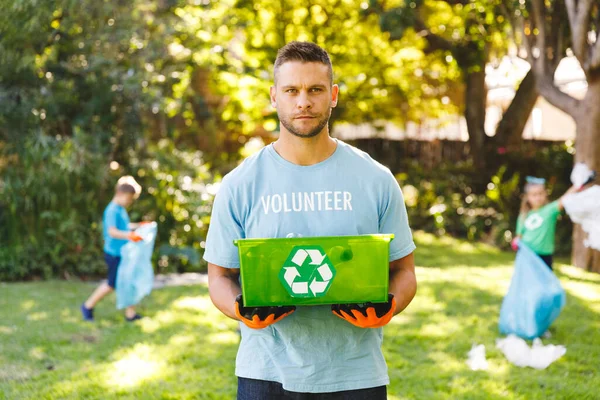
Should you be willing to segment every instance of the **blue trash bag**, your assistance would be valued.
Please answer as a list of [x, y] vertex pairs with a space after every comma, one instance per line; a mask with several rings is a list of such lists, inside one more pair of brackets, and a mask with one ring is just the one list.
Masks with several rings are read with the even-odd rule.
[[559, 315], [566, 302], [566, 295], [559, 280], [540, 257], [528, 247], [521, 242], [516, 256], [515, 267], [509, 289], [504, 298], [500, 312], [499, 329], [502, 334], [514, 334], [525, 339], [533, 339], [541, 336]]
[[151, 259], [157, 232], [157, 225], [155, 222], [143, 225], [136, 230], [136, 233], [144, 239], [138, 242], [129, 242], [122, 247], [121, 252], [121, 259], [117, 273], [116, 289], [117, 309], [122, 309], [139, 303], [143, 297], [147, 296], [151, 291], [153, 287], [154, 275]]

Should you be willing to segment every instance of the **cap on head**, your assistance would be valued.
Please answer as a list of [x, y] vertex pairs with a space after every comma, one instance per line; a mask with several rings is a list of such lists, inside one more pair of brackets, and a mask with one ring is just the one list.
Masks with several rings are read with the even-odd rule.
[[536, 185], [544, 185], [546, 181], [544, 178], [540, 178], [531, 176], [527, 176], [526, 178], [526, 182], [529, 184]]
[[277, 75], [280, 66], [287, 62], [300, 62], [304, 63], [309, 62], [316, 62], [321, 63], [327, 66], [329, 70], [329, 75], [331, 83], [333, 83], [333, 74], [331, 61], [327, 52], [316, 44], [309, 42], [292, 41], [287, 44], [278, 50], [277, 57], [274, 66], [274, 74], [275, 84], [277, 81]]

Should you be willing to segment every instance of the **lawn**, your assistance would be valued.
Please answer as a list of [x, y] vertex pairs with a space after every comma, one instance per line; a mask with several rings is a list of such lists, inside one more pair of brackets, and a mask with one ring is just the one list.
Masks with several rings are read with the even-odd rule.
[[[233, 372], [238, 339], [235, 322], [221, 316], [212, 305], [205, 286], [172, 287], [155, 290], [140, 309], [148, 317], [133, 324], [124, 323], [121, 314], [115, 311], [113, 297], [96, 309], [97, 322], [93, 324], [80, 321], [78, 306], [94, 287], [88, 283], [52, 281], [0, 285], [0, 399], [235, 399], [236, 382]], [[388, 362], [391, 381], [389, 399], [598, 399], [600, 384], [600, 277], [560, 263], [556, 268], [568, 295], [567, 307], [552, 328], [553, 336], [548, 342], [567, 346], [567, 354], [544, 371], [513, 367], [494, 346], [500, 302], [509, 284], [513, 254], [500, 252], [484, 245], [418, 234], [416, 258], [419, 287], [417, 296], [409, 308], [386, 327], [384, 351]], [[466, 355], [473, 343], [485, 343], [490, 367], [488, 371], [471, 371], [465, 363]]]

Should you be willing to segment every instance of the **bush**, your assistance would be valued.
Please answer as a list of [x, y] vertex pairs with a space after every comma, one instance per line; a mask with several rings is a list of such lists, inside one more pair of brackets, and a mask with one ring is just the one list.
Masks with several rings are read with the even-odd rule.
[[154, 263], [161, 266], [160, 271], [174, 271], [205, 270], [201, 258], [212, 198], [212, 177], [199, 152], [179, 151], [168, 139], [140, 151], [130, 150], [125, 164], [108, 167], [106, 158], [87, 144], [81, 143], [77, 137], [62, 139], [40, 134], [30, 136], [21, 142], [0, 148], [0, 160], [8, 160], [4, 166], [0, 165], [2, 197], [0, 201], [0, 280], [43, 279], [54, 277], [68, 278], [72, 276], [95, 277], [104, 275], [105, 269], [102, 253], [102, 212], [112, 197], [115, 183], [120, 175], [131, 174], [145, 187], [141, 197], [130, 209], [131, 220], [152, 219], [160, 224]]
[[202, 258], [213, 198], [217, 187], [213, 182], [213, 178], [199, 151], [184, 151], [176, 149], [171, 141], [161, 140], [157, 145], [149, 148], [147, 157], [139, 162], [132, 156], [132, 168], [147, 195], [141, 197], [135, 204], [131, 213], [132, 220], [148, 219], [157, 221], [159, 226], [155, 259], [159, 272], [206, 271], [206, 264]]
[[[505, 156], [502, 166], [495, 172], [485, 188], [478, 188], [475, 183], [480, 181], [481, 172], [474, 169], [469, 163], [445, 164], [433, 170], [425, 170], [416, 163], [407, 163], [405, 171], [397, 175], [404, 194], [411, 227], [440, 235], [447, 234], [475, 241], [483, 240], [508, 250], [520, 208], [522, 190], [527, 174], [546, 178], [551, 201], [556, 199], [566, 191], [571, 184], [569, 178], [573, 163], [572, 148], [564, 144], [552, 144], [533, 155], [521, 153], [512, 153]], [[572, 226], [568, 218], [562, 217], [557, 226], [556, 254], [570, 255]]]

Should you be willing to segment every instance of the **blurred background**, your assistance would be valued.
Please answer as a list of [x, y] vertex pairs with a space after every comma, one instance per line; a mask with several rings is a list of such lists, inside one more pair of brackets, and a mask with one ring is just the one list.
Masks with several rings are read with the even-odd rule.
[[[596, 150], [583, 158], [593, 168], [600, 160], [597, 130], [583, 116], [573, 119], [557, 91], [582, 100], [598, 67], [591, 63], [582, 70], [569, 28], [567, 10], [563, 1], [532, 2], [543, 6], [543, 24], [531, 12], [531, 1], [364, 1], [332, 0], [289, 2], [279, 0], [37, 1], [1, 0], [0, 42], [0, 280], [24, 280], [56, 277], [92, 279], [102, 275], [101, 212], [112, 197], [114, 184], [121, 175], [132, 174], [143, 187], [143, 193], [130, 212], [132, 220], [149, 219], [159, 222], [159, 235], [154, 257], [157, 273], [204, 271], [203, 253], [212, 200], [223, 175], [236, 166], [239, 161], [277, 138], [279, 120], [267, 97], [277, 50], [290, 40], [313, 41], [330, 53], [342, 97], [331, 118], [331, 134], [360, 148], [390, 168], [403, 188], [412, 229], [488, 243], [506, 250], [512, 238], [525, 175], [545, 177], [553, 199], [570, 187], [569, 174], [582, 145]], [[557, 254], [571, 256], [573, 226], [565, 216], [558, 226]], [[575, 263], [600, 272], [600, 257]], [[592, 18], [588, 29], [594, 33], [598, 22]]]

